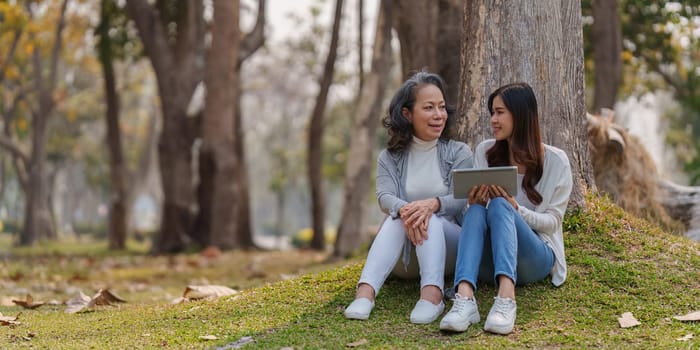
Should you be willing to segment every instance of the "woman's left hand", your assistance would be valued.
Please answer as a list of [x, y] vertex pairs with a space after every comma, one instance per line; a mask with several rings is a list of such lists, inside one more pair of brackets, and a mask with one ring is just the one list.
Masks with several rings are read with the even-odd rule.
[[489, 191], [491, 195], [491, 198], [498, 197], [502, 197], [506, 199], [513, 207], [514, 209], [518, 210], [518, 204], [514, 197], [508, 194], [508, 192], [500, 186], [494, 185], [490, 185]]
[[429, 199], [417, 200], [409, 203], [403, 206], [400, 210], [401, 217], [404, 218], [405, 225], [417, 228], [422, 228], [423, 230], [427, 230], [428, 223], [431, 216], [439, 205], [436, 198], [427, 198]]

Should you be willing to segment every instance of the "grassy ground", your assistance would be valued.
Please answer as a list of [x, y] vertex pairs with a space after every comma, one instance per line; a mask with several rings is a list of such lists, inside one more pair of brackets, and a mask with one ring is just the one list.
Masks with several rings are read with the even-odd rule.
[[[384, 287], [369, 321], [347, 321], [341, 312], [352, 299], [354, 286], [361, 270], [362, 259], [351, 260], [340, 266], [319, 265], [322, 256], [299, 252], [267, 253], [263, 257], [231, 252], [212, 260], [193, 255], [170, 258], [150, 258], [137, 254], [114, 256], [105, 253], [96, 258], [77, 257], [58, 254], [39, 256], [29, 252], [4, 259], [0, 272], [0, 295], [22, 286], [43, 297], [68, 297], [66, 286], [85, 288], [86, 294], [105, 284], [131, 302], [117, 307], [103, 307], [89, 313], [65, 314], [61, 305], [23, 311], [15, 306], [0, 306], [0, 311], [6, 316], [19, 315], [20, 326], [0, 326], [0, 348], [103, 349], [217, 349], [231, 349], [243, 344], [245, 349], [322, 348], [624, 348], [700, 349], [700, 323], [680, 322], [671, 317], [700, 310], [700, 244], [666, 233], [645, 221], [628, 216], [605, 200], [590, 198], [587, 210], [567, 216], [566, 237], [569, 278], [561, 288], [555, 288], [547, 281], [518, 289], [518, 315], [515, 331], [509, 336], [495, 336], [482, 331], [483, 318], [488, 311], [495, 290], [490, 286], [480, 286], [477, 298], [482, 316], [482, 322], [459, 334], [439, 332], [437, 322], [421, 326], [409, 324], [408, 316], [417, 298], [418, 282], [390, 279]], [[185, 285], [197, 279], [244, 289], [239, 295], [214, 300], [171, 305], [168, 300], [182, 293]], [[632, 312], [642, 325], [625, 329], [619, 327], [617, 320], [623, 312]], [[282, 280], [280, 273], [303, 273], [298, 277]], [[273, 271], [274, 262], [282, 262], [283, 270]]]

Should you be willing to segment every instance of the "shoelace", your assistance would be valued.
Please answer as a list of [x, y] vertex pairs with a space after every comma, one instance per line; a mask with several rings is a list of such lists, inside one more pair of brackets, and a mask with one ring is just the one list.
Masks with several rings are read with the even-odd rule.
[[454, 311], [460, 314], [462, 314], [466, 312], [467, 306], [471, 300], [473, 303], [473, 299], [466, 298], [462, 298], [458, 293], [455, 297], [454, 302]]
[[512, 301], [502, 298], [496, 298], [493, 307], [495, 312], [499, 313], [504, 316], [507, 316], [508, 312], [513, 309], [512, 308]]

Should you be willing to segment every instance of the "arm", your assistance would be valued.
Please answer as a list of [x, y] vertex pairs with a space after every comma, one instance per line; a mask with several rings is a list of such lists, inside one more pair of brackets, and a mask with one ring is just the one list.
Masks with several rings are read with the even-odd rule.
[[439, 200], [436, 215], [440, 216], [453, 215], [460, 213], [467, 203], [467, 199], [455, 199], [453, 195], [454, 189], [454, 182], [452, 179], [452, 171], [455, 169], [466, 168], [470, 168], [473, 166], [474, 158], [473, 154], [466, 144], [461, 143], [451, 159], [447, 160], [443, 160], [451, 164], [448, 176], [450, 180], [448, 194], [436, 198]]
[[399, 188], [400, 184], [398, 183], [399, 179], [395, 175], [397, 171], [396, 167], [389, 154], [388, 151], [384, 150], [380, 154], [377, 161], [376, 182], [376, 193], [380, 208], [383, 212], [395, 219], [399, 217], [399, 210], [408, 202], [398, 197]]
[[528, 209], [520, 205], [518, 211], [531, 228], [541, 234], [548, 234], [552, 232], [556, 232], [562, 224], [563, 219], [568, 203], [573, 184], [570, 170], [568, 163], [558, 176], [559, 180], [556, 184], [556, 187], [550, 201], [547, 206], [544, 212], [536, 212]]

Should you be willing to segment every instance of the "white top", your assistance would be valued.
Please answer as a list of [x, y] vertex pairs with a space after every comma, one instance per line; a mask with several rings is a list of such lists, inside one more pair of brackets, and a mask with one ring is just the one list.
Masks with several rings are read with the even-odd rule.
[[515, 195], [515, 199], [519, 206], [524, 206], [531, 210], [535, 210], [535, 204], [530, 201], [526, 193], [523, 189], [522, 182], [524, 178], [524, 174], [517, 173], [517, 194]]
[[[567, 268], [564, 249], [563, 231], [562, 222], [569, 201], [569, 197], [573, 186], [573, 181], [568, 157], [564, 151], [553, 146], [545, 145], [543, 174], [539, 182], [535, 185], [535, 189], [540, 193], [544, 200], [532, 210], [520, 204], [518, 212], [531, 228], [539, 234], [540, 238], [552, 248], [555, 256], [555, 263], [550, 273], [552, 277], [552, 283], [556, 286], [560, 286], [565, 282], [567, 274]], [[475, 153], [475, 168], [484, 168], [488, 167], [486, 152], [495, 142], [494, 138], [484, 141], [477, 146]]]
[[405, 184], [407, 201], [412, 201], [446, 195], [450, 189], [444, 183], [440, 168], [437, 152], [437, 139], [432, 141], [424, 141], [414, 136], [408, 152], [407, 175]]

